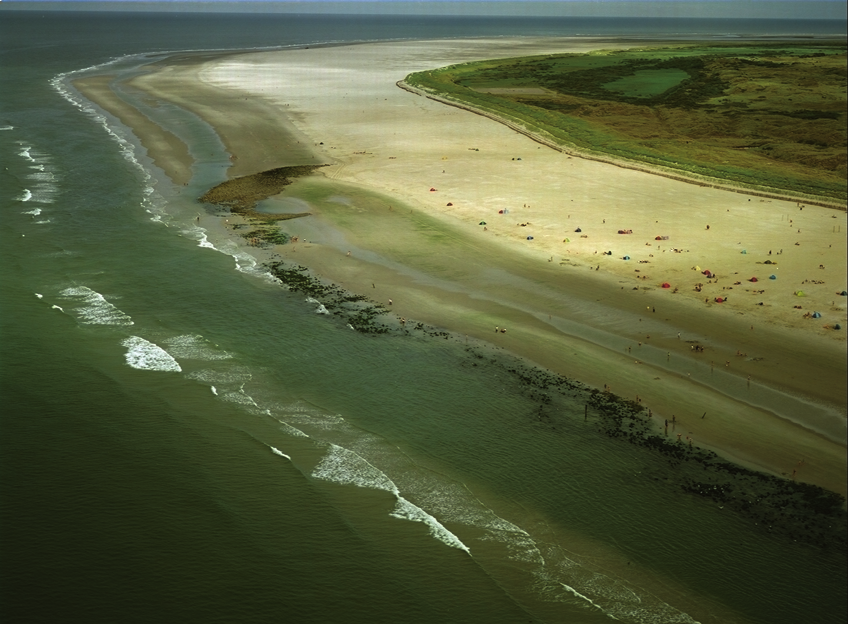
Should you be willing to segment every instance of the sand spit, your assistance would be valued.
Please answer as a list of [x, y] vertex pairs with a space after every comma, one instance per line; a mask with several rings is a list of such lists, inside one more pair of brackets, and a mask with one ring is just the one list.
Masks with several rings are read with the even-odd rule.
[[[282, 258], [303, 264], [354, 293], [367, 293], [401, 316], [492, 342], [555, 371], [638, 401], [652, 409], [655, 419], [686, 418], [686, 432], [696, 443], [748, 465], [845, 493], [845, 332], [846, 298], [835, 294], [846, 288], [846, 214], [830, 209], [727, 192], [574, 157], [547, 148], [491, 120], [401, 90], [395, 84], [414, 71], [477, 59], [614, 47], [609, 41], [495, 39], [466, 41], [405, 42], [244, 54], [169, 65], [166, 60], [132, 83], [155, 97], [189, 108], [215, 126], [234, 158], [230, 176], [251, 174], [284, 166], [333, 162], [316, 174], [314, 187], [339, 185], [348, 195], [335, 203], [311, 204], [312, 217], [285, 222], [302, 242], [274, 249]], [[800, 410], [794, 422], [744, 400], [746, 377], [754, 384], [833, 410], [825, 433]], [[298, 193], [296, 182], [285, 193]]]

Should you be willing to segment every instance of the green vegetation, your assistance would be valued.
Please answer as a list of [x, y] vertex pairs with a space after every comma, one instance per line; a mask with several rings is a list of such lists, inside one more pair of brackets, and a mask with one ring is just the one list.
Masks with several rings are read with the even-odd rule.
[[848, 171], [846, 119], [846, 45], [808, 42], [802, 44], [702, 45], [557, 55], [476, 62], [412, 74], [405, 79], [408, 85], [497, 117], [557, 145], [601, 157], [634, 161], [674, 174], [705, 181], [719, 180], [758, 191], [779, 192], [845, 202]]
[[630, 97], [648, 98], [660, 95], [690, 77], [685, 71], [677, 69], [656, 69], [652, 70], [637, 70], [634, 75], [624, 77], [601, 86], [607, 91], [619, 91], [623, 96]]

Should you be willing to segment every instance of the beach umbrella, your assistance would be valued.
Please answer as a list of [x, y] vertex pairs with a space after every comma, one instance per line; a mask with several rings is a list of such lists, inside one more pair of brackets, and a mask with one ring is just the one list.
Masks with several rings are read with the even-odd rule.
[[662, 288], [667, 289], [671, 287], [670, 283], [666, 282], [665, 282], [663, 283], [662, 284]]
[[769, 276], [770, 281], [771, 280], [776, 280], [777, 278], [777, 276], [773, 274]]
[[630, 256], [626, 255], [623, 258], [623, 260], [630, 260]]
[[758, 282], [758, 278], [754, 276], [747, 281], [754, 282]]
[[718, 303], [722, 303], [726, 300], [725, 299], [721, 297], [718, 297], [714, 300]]
[[700, 267], [696, 265], [695, 270], [700, 271], [701, 271]]
[[821, 318], [821, 315], [818, 311], [814, 311], [812, 315], [812, 318]]
[[528, 235], [527, 240], [533, 240], [534, 238], [533, 236], [529, 236]]
[[662, 240], [662, 237], [660, 236], [656, 236], [654, 240]]

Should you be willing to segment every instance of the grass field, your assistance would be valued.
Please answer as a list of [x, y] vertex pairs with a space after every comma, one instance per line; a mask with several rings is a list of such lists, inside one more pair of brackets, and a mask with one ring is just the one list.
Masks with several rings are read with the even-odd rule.
[[405, 83], [511, 121], [567, 147], [654, 166], [699, 179], [716, 179], [745, 187], [846, 201], [848, 131], [846, 127], [846, 44], [808, 42], [803, 44], [697, 45], [518, 58], [462, 64], [409, 75]]

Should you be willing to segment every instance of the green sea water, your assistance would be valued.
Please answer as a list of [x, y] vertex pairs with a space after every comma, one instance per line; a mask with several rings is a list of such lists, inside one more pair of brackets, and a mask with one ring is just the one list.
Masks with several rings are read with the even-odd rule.
[[[178, 49], [180, 32], [199, 32], [187, 21], [152, 45], [114, 41], [106, 54], [57, 23], [48, 37], [30, 20], [26, 37], [4, 37], [3, 104], [0, 114], [0, 210], [2, 368], [0, 576], [0, 613], [5, 621], [356, 622], [769, 622], [845, 622], [845, 555], [771, 536], [748, 519], [727, 513], [712, 501], [679, 492], [649, 451], [599, 433], [595, 421], [584, 418], [585, 392], [577, 385], [559, 394], [528, 383], [510, 370], [533, 371], [501, 350], [455, 337], [358, 333], [273, 279], [246, 247], [223, 235], [215, 211], [194, 199], [224, 176], [227, 155], [209, 128], [180, 110], [162, 110], [160, 122], [177, 126], [201, 158], [190, 186], [174, 188], [149, 162], [128, 130], [78, 97], [58, 75], [140, 49]], [[328, 40], [344, 26], [306, 21], [280, 24], [310, 41]], [[184, 47], [211, 47], [208, 30]], [[429, 24], [433, 36], [442, 36], [447, 25]], [[119, 66], [130, 70], [142, 60], [126, 59]]]

